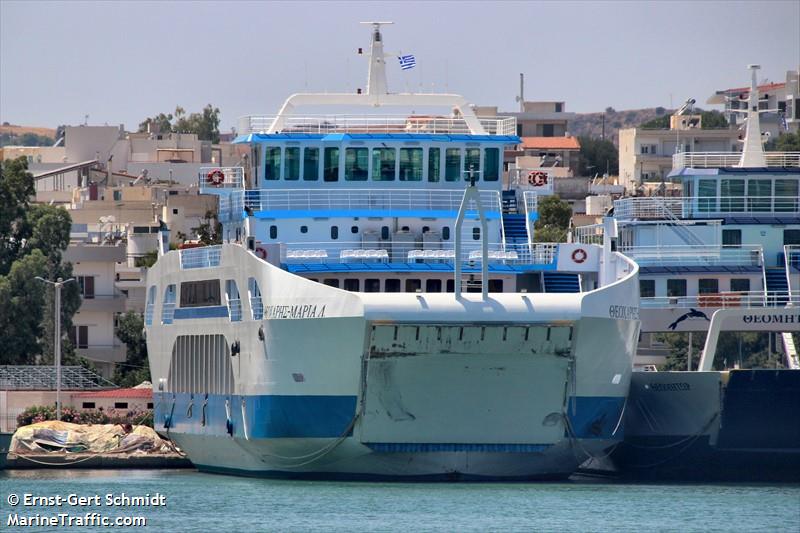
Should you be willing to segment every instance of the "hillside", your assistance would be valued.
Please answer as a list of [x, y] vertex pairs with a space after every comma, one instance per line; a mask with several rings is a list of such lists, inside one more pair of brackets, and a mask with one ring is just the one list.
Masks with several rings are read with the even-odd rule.
[[14, 136], [20, 136], [29, 133], [54, 138], [57, 129], [50, 128], [27, 126], [12, 125], [6, 122], [0, 125], [0, 134], [8, 134]]
[[0, 127], [0, 147], [5, 146], [51, 146], [55, 140], [56, 130], [49, 128], [26, 126], [12, 125], [5, 121]]
[[618, 141], [618, 130], [638, 126], [643, 123], [661, 116], [670, 114], [674, 111], [659, 107], [638, 109], [617, 111], [612, 108], [607, 108], [606, 112], [590, 113], [578, 113], [575, 119], [570, 124], [570, 134], [577, 136], [588, 136], [600, 139], [603, 131], [603, 115], [605, 115], [605, 138], [611, 141], [616, 145]]

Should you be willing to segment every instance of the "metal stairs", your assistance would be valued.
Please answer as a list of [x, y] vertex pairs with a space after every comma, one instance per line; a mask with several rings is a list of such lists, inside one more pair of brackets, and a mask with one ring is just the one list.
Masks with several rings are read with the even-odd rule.
[[685, 242], [689, 245], [698, 246], [706, 246], [707, 244], [690, 230], [689, 230], [681, 223], [681, 219], [677, 217], [667, 205], [664, 199], [660, 198], [658, 204], [660, 208], [662, 216], [668, 221], [668, 225], [672, 227], [676, 234]]
[[524, 214], [513, 214], [504, 212], [502, 219], [503, 228], [506, 245], [515, 245], [519, 244], [523, 245], [527, 245], [528, 241], [528, 236], [526, 222]]
[[550, 272], [546, 271], [543, 273], [544, 291], [547, 293], [575, 293], [580, 292], [580, 283], [578, 274], [561, 272]]
[[787, 366], [789, 369], [796, 370], [800, 369], [800, 357], [798, 356], [798, 352], [791, 333], [787, 332], [781, 333], [786, 358]]
[[788, 287], [788, 282], [785, 267], [781, 267], [769, 268], [765, 269], [765, 281], [767, 297], [770, 303], [781, 305], [785, 305], [789, 302]]

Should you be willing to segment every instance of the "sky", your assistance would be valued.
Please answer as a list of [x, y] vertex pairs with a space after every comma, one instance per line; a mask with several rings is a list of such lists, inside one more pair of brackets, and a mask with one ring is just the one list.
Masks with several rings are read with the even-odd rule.
[[691, 96], [702, 105], [715, 90], [749, 85], [748, 63], [761, 63], [760, 80], [785, 81], [785, 72], [800, 66], [800, 0], [774, 1], [557, 1], [342, 2], [192, 1], [126, 2], [28, 1], [0, 0], [0, 122], [43, 127], [80, 123], [122, 125], [133, 131], [144, 118], [181, 106], [191, 113], [210, 103], [221, 109], [221, 131], [228, 131], [243, 114], [275, 114], [286, 97], [294, 92], [349, 91], [366, 86], [366, 59], [355, 54], [358, 47], [369, 48], [369, 30], [358, 22], [372, 20], [394, 21], [383, 33], [387, 51], [416, 55], [417, 68], [402, 72], [395, 61], [387, 65], [391, 91], [456, 92], [478, 105], [497, 105], [502, 110], [516, 110], [520, 73], [525, 73], [525, 100], [565, 100], [567, 112], [597, 112], [611, 106], [618, 110], [653, 106], [676, 107]]

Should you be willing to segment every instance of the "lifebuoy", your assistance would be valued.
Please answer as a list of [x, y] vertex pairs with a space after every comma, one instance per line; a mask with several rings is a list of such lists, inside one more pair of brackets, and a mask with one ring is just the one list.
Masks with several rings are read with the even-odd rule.
[[258, 246], [255, 250], [255, 255], [262, 259], [262, 260], [266, 260], [268, 256], [268, 254], [265, 248]]
[[222, 185], [225, 179], [225, 175], [221, 169], [215, 169], [208, 172], [207, 177], [207, 182], [213, 186], [218, 187]]
[[531, 171], [528, 176], [528, 183], [533, 186], [538, 187], [543, 186], [547, 184], [547, 173], [540, 171]]
[[571, 257], [574, 262], [580, 264], [586, 261], [588, 255], [585, 250], [581, 248], [577, 248], [572, 252]]

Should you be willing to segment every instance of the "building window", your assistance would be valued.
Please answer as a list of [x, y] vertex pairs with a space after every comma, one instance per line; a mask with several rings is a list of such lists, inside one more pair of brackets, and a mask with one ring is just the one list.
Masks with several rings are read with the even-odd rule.
[[269, 235], [270, 239], [276, 239], [277, 237], [278, 229], [276, 225], [271, 225], [269, 229]]
[[335, 147], [329, 147], [324, 149], [324, 182], [336, 182], [339, 178], [339, 148]]
[[284, 180], [299, 180], [300, 176], [300, 147], [285, 147]]
[[407, 279], [405, 285], [405, 292], [414, 293], [421, 290], [422, 285], [420, 279]]
[[552, 124], [543, 124], [542, 127], [542, 136], [547, 137], [553, 137], [554, 135], [554, 125]]
[[366, 181], [368, 178], [368, 168], [369, 152], [368, 148], [346, 148], [345, 153], [345, 181]]
[[734, 278], [730, 280], [730, 290], [733, 292], [750, 292], [750, 279], [746, 278]]
[[687, 283], [686, 279], [667, 279], [667, 297], [682, 297], [686, 296], [687, 292]]
[[338, 279], [334, 278], [327, 278], [329, 279], [324, 279], [323, 283], [328, 286], [338, 288], [340, 284]]
[[426, 292], [431, 292], [438, 293], [442, 291], [442, 281], [439, 279], [427, 279], [425, 287]]
[[174, 215], [178, 215], [179, 210], [177, 208], [173, 208], [172, 211], [172, 212]]
[[719, 294], [719, 283], [718, 279], [700, 279], [698, 285], [698, 294]]
[[276, 180], [280, 179], [281, 149], [280, 147], [266, 147], [265, 168], [265, 180]]
[[331, 226], [330, 235], [330, 236], [332, 240], [337, 240], [338, 238], [338, 226]]
[[317, 181], [319, 177], [319, 148], [304, 148], [303, 171], [303, 181]]
[[446, 292], [451, 293], [455, 292], [454, 291], [454, 280], [452, 279], [447, 279], [446, 282]]
[[94, 409], [96, 406], [95, 402], [82, 402], [82, 408], [85, 409]]
[[399, 279], [385, 279], [385, 292], [390, 293], [400, 292], [401, 284]]
[[373, 156], [372, 177], [374, 181], [394, 181], [395, 177], [396, 150], [393, 148], [375, 148], [373, 151]]
[[428, 182], [438, 182], [440, 179], [440, 165], [441, 153], [440, 148], [429, 148], [428, 153]]
[[73, 326], [70, 331], [69, 338], [73, 345], [78, 348], [83, 349], [88, 349], [88, 326], [82, 325], [84, 326]]
[[646, 280], [640, 279], [640, 298], [650, 298], [655, 297], [655, 280]]
[[723, 246], [728, 247], [740, 247], [742, 243], [742, 233], [741, 229], [722, 229], [722, 242]]
[[117, 409], [128, 409], [128, 402], [115, 402], [114, 404], [114, 408]]
[[461, 164], [461, 149], [457, 148], [448, 148], [445, 152], [445, 180], [452, 182], [460, 180]]
[[401, 148], [399, 155], [399, 181], [421, 181], [423, 173], [423, 148]]
[[78, 276], [77, 279], [80, 288], [80, 292], [84, 299], [92, 299], [95, 297], [94, 284], [94, 276]]
[[373, 278], [365, 279], [364, 288], [364, 292], [373, 293], [380, 292], [380, 280]]
[[560, 102], [556, 102], [555, 105], [555, 112], [562, 112], [563, 108], [563, 104]]
[[465, 173], [464, 177], [467, 182], [470, 178], [469, 170], [475, 171], [475, 181], [478, 181], [480, 176], [480, 148], [468, 148], [466, 151], [466, 155], [464, 159], [464, 170]]
[[344, 290], [356, 292], [360, 290], [360, 280], [358, 279], [348, 278], [344, 280], [344, 287], [343, 285]]
[[444, 226], [442, 229], [442, 240], [449, 240], [450, 238], [450, 230], [449, 226]]
[[484, 166], [483, 181], [498, 181], [500, 176], [499, 163], [499, 148], [488, 148], [484, 150]]

